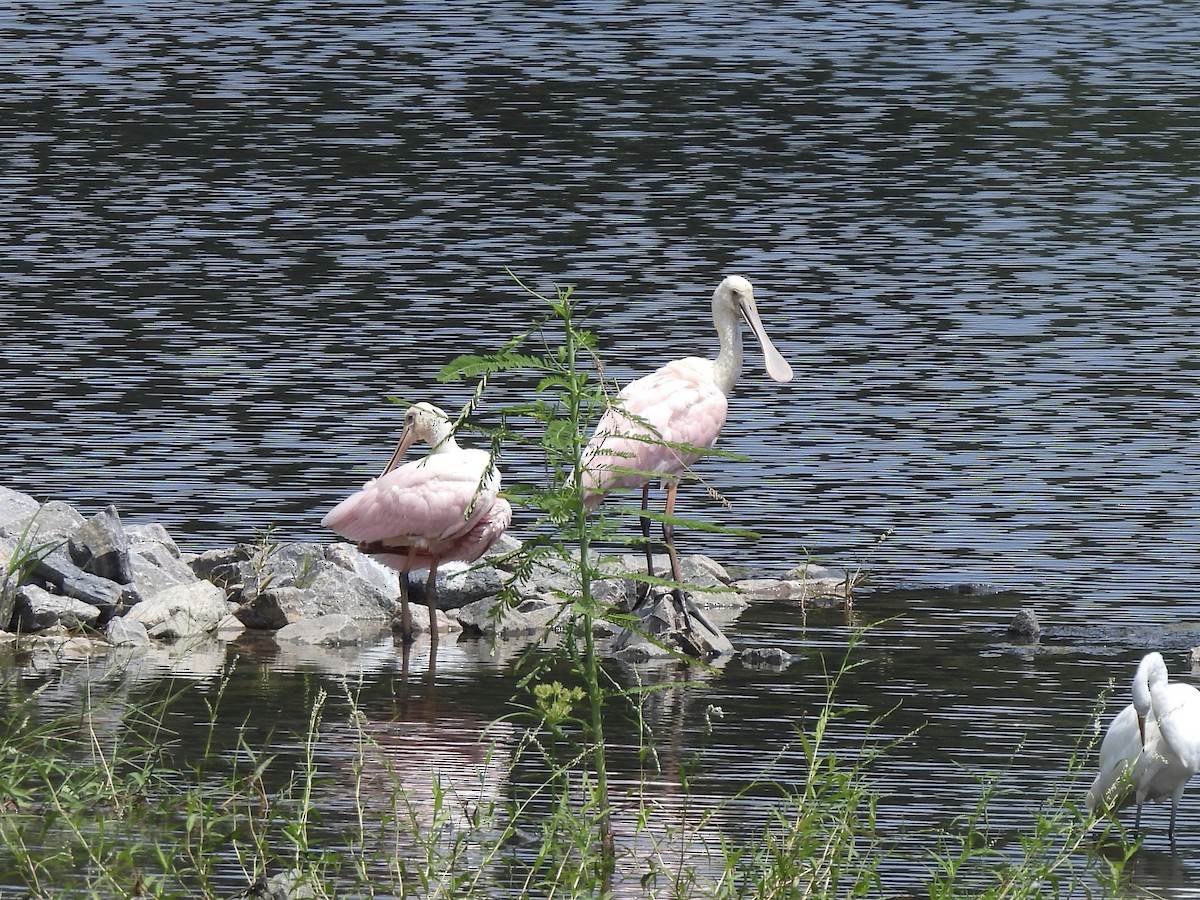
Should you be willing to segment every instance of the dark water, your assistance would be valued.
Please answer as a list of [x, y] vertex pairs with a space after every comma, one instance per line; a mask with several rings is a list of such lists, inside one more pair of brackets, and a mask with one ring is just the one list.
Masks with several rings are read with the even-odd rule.
[[[0, 367], [1, 483], [92, 512], [114, 502], [128, 521], [161, 521], [189, 551], [245, 540], [271, 525], [280, 539], [324, 539], [319, 516], [383, 464], [401, 419], [385, 395], [461, 405], [470, 388], [436, 384], [437, 371], [459, 353], [492, 350], [541, 311], [504, 273], [507, 266], [537, 288], [576, 284], [610, 372], [624, 381], [672, 357], [714, 350], [707, 298], [724, 273], [752, 279], [768, 329], [798, 375], [789, 386], [770, 384], [752, 347], [722, 442], [748, 461], [709, 460], [705, 475], [733, 506], [729, 510], [685, 488], [684, 513], [759, 530], [761, 542], [704, 534], [681, 539], [731, 564], [770, 574], [807, 557], [868, 569], [883, 592], [861, 602], [863, 616], [901, 615], [866, 642], [878, 659], [852, 686], [881, 710], [900, 702], [896, 731], [931, 722], [880, 780], [928, 802], [883, 804], [892, 826], [957, 814], [971, 789], [926, 791], [957, 764], [989, 768], [1011, 758], [1033, 787], [1050, 781], [1110, 673], [1123, 689], [1140, 651], [1164, 648], [1178, 674], [1196, 637], [1198, 521], [1194, 295], [1200, 187], [1195, 161], [1198, 13], [1188, 5], [1070, 2], [709, 5], [591, 3], [391, 4], [60, 2], [15, 3], [0, 11]], [[842, 653], [845, 623], [801, 623], [796, 608], [771, 603], [738, 623], [734, 641], [794, 647], [808, 661], [782, 677], [726, 672], [688, 704], [743, 708], [713, 758], [755, 767], [781, 742], [819, 674], [818, 651]], [[1013, 652], [996, 637], [1020, 604], [1037, 608], [1055, 653]], [[1196, 841], [1182, 843], [1172, 893], [1191, 891]], [[490, 387], [483, 411], [529, 392], [516, 377]], [[537, 461], [516, 452], [504, 465], [509, 481], [537, 479]], [[932, 587], [980, 581], [1007, 594], [960, 597]], [[444, 659], [438, 678], [486, 679], [469, 654], [458, 672]], [[389, 681], [390, 653], [369, 678]]]

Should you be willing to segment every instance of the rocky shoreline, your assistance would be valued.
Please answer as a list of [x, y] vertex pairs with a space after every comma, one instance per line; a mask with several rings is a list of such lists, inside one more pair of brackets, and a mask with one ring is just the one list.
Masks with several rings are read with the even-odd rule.
[[[20, 492], [0, 486], [0, 626], [0, 642], [34, 638], [85, 643], [93, 655], [117, 647], [230, 638], [252, 631], [282, 642], [330, 646], [370, 641], [390, 626], [398, 608], [398, 575], [347, 543], [247, 543], [185, 555], [160, 524], [123, 525], [114, 506], [89, 519], [62, 501], [40, 502]], [[753, 602], [782, 601], [813, 605], [841, 604], [850, 598], [855, 578], [848, 572], [806, 564], [781, 579], [732, 579], [720, 564], [701, 555], [681, 559], [690, 594], [682, 607], [666, 592], [637, 607], [637, 628], [610, 628], [603, 633], [605, 653], [635, 661], [677, 653], [711, 659], [738, 654], [747, 662], [782, 663], [779, 652], [754, 647], [737, 651], [721, 631]], [[556, 626], [566, 596], [578, 591], [578, 578], [570, 566], [537, 564], [517, 578], [511, 564], [521, 542], [509, 534], [475, 565], [448, 564], [439, 571], [438, 634], [458, 634], [460, 638], [537, 639]], [[634, 607], [636, 584], [627, 573], [645, 569], [644, 556], [628, 554], [597, 558], [604, 577], [593, 585], [594, 597], [627, 609]], [[421, 577], [414, 577], [412, 612], [419, 639], [430, 630]], [[513, 598], [507, 605], [496, 601], [510, 581]], [[655, 569], [669, 571], [665, 555]]]

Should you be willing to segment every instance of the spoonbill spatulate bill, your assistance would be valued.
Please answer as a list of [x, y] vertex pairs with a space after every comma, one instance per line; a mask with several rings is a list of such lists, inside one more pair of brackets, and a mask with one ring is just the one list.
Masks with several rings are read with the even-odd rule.
[[[648, 510], [650, 483], [661, 480], [666, 489], [665, 515], [673, 516], [680, 477], [716, 442], [727, 416], [728, 398], [740, 376], [743, 362], [742, 320], [748, 325], [761, 346], [768, 376], [778, 382], [790, 382], [794, 373], [767, 335], [758, 312], [751, 283], [741, 276], [730, 276], [721, 281], [712, 295], [712, 315], [721, 348], [715, 359], [689, 357], [676, 360], [628, 384], [605, 412], [584, 452], [583, 501], [594, 509], [611, 490], [642, 488], [642, 511]], [[682, 582], [673, 531], [669, 521], [663, 523], [663, 536], [670, 559], [678, 599]], [[649, 575], [653, 575], [649, 517], [641, 517]]]
[[[501, 479], [487, 451], [460, 447], [455, 440], [451, 421], [444, 411], [428, 403], [417, 403], [407, 410], [402, 434], [394, 454], [381, 475], [336, 506], [323, 518], [323, 526], [358, 544], [358, 549], [400, 573], [401, 633], [407, 641], [413, 634], [408, 599], [408, 572], [428, 568], [426, 596], [429, 609], [431, 643], [437, 643], [436, 584], [438, 565], [448, 561], [473, 562], [483, 555], [508, 528], [513, 513], [510, 504], [499, 495]], [[423, 458], [399, 464], [410, 447], [417, 442], [429, 443], [431, 449]]]

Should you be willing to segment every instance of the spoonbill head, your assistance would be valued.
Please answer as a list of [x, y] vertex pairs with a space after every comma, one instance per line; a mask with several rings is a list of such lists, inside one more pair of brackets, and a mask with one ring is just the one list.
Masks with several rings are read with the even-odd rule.
[[419, 402], [409, 407], [405, 414], [403, 427], [397, 447], [381, 474], [385, 474], [395, 468], [411, 447], [416, 443], [424, 443], [430, 446], [430, 453], [435, 453], [443, 449], [454, 451], [459, 449], [454, 439], [452, 424], [447, 414], [440, 408], [425, 402]]
[[[717, 374], [723, 379], [719, 384], [723, 393], [729, 395], [741, 374], [742, 356], [742, 336], [738, 321], [744, 320], [760, 344], [768, 376], [776, 382], [786, 383], [792, 380], [794, 371], [778, 351], [767, 334], [758, 311], [751, 283], [743, 276], [731, 275], [722, 280], [714, 292], [712, 300], [712, 312], [714, 323], [721, 338], [722, 354], [717, 361], [718, 368], [724, 355], [727, 370]], [[730, 352], [725, 353], [727, 340]], [[725, 332], [731, 332], [728, 338]]]

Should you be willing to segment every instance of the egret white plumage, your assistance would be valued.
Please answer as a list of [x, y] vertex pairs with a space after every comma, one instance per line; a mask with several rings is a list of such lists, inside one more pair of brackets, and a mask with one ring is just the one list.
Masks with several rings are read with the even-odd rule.
[[[506, 530], [512, 519], [511, 505], [499, 494], [501, 479], [487, 451], [459, 447], [455, 440], [451, 421], [444, 411], [428, 403], [417, 403], [406, 412], [404, 428], [397, 448], [382, 474], [336, 506], [322, 520], [324, 526], [358, 544], [359, 549], [400, 573], [401, 631], [405, 639], [412, 638], [407, 572], [429, 569], [426, 591], [432, 643], [437, 643], [436, 612], [436, 580], [439, 563], [454, 560], [472, 562], [484, 554]], [[410, 447], [420, 440], [432, 448], [423, 458], [398, 465]]]
[[1160, 666], [1165, 672], [1165, 663], [1159, 653], [1151, 653], [1144, 656], [1137, 669], [1132, 684], [1133, 702], [1122, 709], [1113, 719], [1102, 741], [1099, 753], [1099, 772], [1087, 793], [1086, 804], [1091, 813], [1124, 799], [1125, 795], [1131, 793], [1131, 784], [1122, 780], [1141, 755], [1145, 742], [1145, 722], [1151, 713], [1151, 699], [1148, 682], [1151, 670]]
[[[1171, 807], [1168, 834], [1173, 843], [1178, 806], [1187, 783], [1200, 768], [1200, 691], [1188, 684], [1169, 681], [1166, 666], [1160, 653], [1150, 653], [1143, 659], [1134, 682], [1135, 708], [1145, 708], [1145, 696], [1149, 697], [1148, 711], [1143, 713], [1144, 725], [1140, 750], [1135, 748], [1135, 739], [1126, 708], [1114, 720], [1101, 746], [1101, 772], [1088, 794], [1088, 808], [1094, 810], [1102, 804], [1120, 808], [1136, 802], [1135, 830], [1140, 827], [1141, 808], [1147, 802], [1171, 798]], [[1121, 778], [1127, 769], [1129, 778]]]

